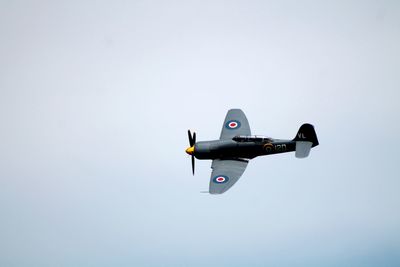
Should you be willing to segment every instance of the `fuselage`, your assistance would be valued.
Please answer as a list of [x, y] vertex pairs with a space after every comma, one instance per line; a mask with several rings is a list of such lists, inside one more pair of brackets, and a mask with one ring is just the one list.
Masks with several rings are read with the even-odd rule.
[[193, 148], [192, 153], [197, 159], [213, 159], [236, 158], [251, 159], [256, 157], [265, 155], [289, 152], [296, 150], [296, 142], [291, 140], [268, 139], [259, 142], [255, 141], [244, 141], [224, 140], [202, 141], [195, 144]]

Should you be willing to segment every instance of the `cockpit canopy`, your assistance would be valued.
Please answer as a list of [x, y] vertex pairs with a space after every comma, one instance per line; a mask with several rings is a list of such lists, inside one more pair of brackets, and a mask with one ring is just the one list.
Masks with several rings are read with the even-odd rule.
[[272, 140], [272, 138], [264, 136], [256, 135], [247, 136], [243, 135], [239, 135], [232, 138], [232, 139], [237, 142], [263, 142], [261, 143], [267, 142], [271, 142]]

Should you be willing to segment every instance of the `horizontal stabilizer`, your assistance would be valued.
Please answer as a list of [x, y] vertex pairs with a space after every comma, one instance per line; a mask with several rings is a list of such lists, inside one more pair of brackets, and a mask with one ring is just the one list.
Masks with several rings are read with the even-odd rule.
[[308, 157], [309, 154], [313, 143], [309, 141], [296, 141], [296, 147], [295, 156], [298, 158], [304, 158]]

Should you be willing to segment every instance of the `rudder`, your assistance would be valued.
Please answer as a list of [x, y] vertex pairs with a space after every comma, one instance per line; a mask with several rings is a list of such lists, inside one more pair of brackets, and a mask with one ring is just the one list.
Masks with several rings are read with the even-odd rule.
[[314, 129], [313, 125], [306, 123], [301, 126], [298, 131], [296, 137], [292, 140], [296, 142], [296, 149], [295, 156], [298, 158], [304, 158], [308, 156], [310, 151], [312, 147], [319, 145], [319, 144], [316, 133]]

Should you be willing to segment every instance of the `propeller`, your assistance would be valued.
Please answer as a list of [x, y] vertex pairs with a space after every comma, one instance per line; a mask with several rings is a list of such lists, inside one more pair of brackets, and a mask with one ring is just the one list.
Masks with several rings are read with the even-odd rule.
[[193, 154], [194, 150], [194, 146], [196, 142], [196, 134], [197, 133], [193, 132], [193, 136], [190, 131], [189, 129], [188, 131], [188, 135], [190, 147], [186, 150], [187, 153], [191, 155], [191, 160], [192, 170], [193, 176], [195, 172], [195, 159]]

